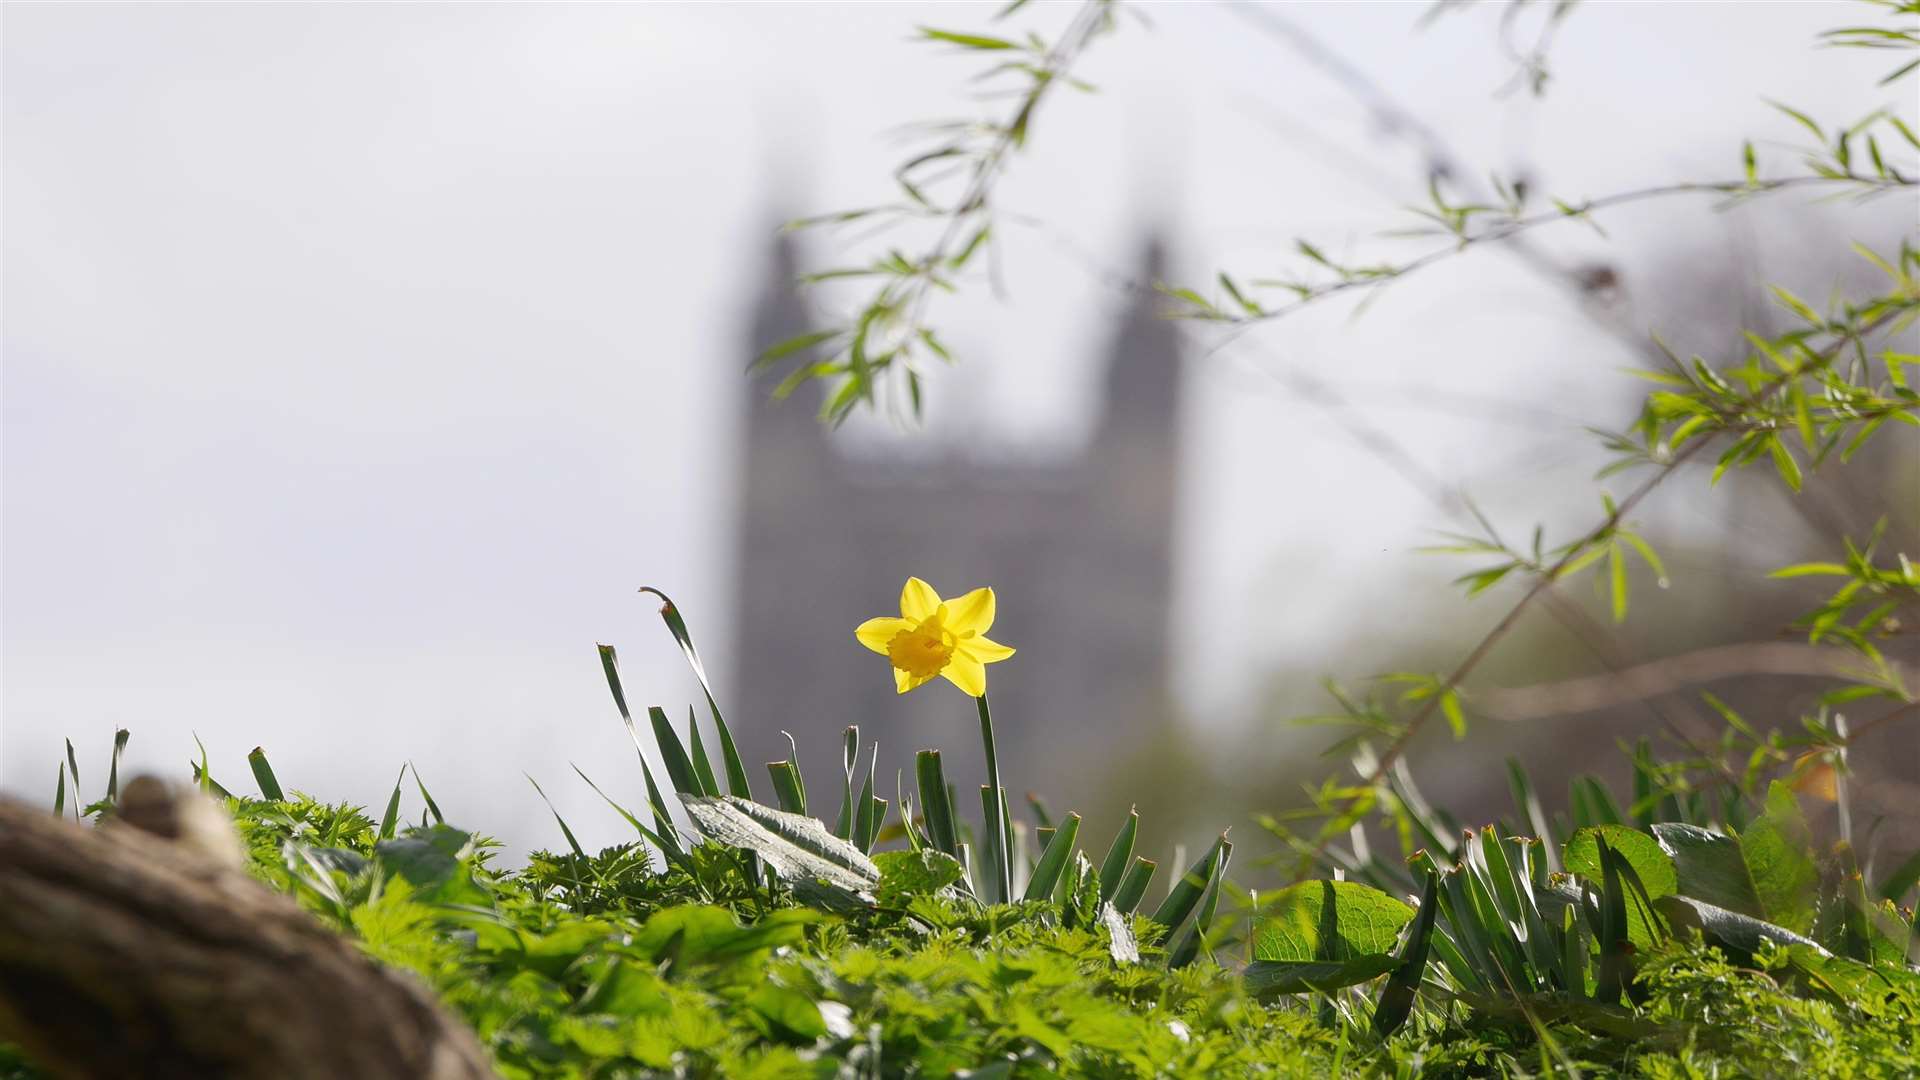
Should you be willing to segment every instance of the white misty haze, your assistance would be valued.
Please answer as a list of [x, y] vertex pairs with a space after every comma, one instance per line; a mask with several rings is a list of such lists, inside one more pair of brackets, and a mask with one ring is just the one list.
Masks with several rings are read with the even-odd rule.
[[[289, 786], [375, 803], [408, 758], [459, 820], [525, 848], [556, 837], [522, 771], [537, 777], [588, 844], [612, 841], [619, 822], [568, 772], [570, 760], [629, 795], [636, 773], [597, 668], [594, 641], [619, 643], [634, 697], [679, 705], [698, 693], [637, 585], [673, 592], [726, 687], [734, 459], [747, 305], [761, 282], [770, 217], [884, 200], [899, 123], [977, 111], [963, 96], [980, 59], [909, 41], [915, 24], [974, 27], [986, 9], [954, 5], [8, 5], [4, 11], [4, 673], [0, 789], [45, 800], [63, 738], [74, 739], [91, 796], [116, 725], [133, 729], [128, 768], [181, 771], [199, 734], [223, 775], [243, 777], [246, 750], [264, 743]], [[1056, 237], [1074, 237], [1096, 263], [1125, 269], [1146, 221], [1168, 222], [1182, 267], [1199, 281], [1223, 265], [1255, 277], [1294, 265], [1293, 236], [1348, 251], [1420, 197], [1417, 157], [1379, 134], [1345, 91], [1223, 6], [1177, 4], [1094, 45], [1083, 72], [1101, 91], [1050, 100], [1000, 196], [1053, 231], [1004, 229], [1007, 298], [978, 289], [938, 309], [963, 365], [936, 385], [933, 436], [990, 434], [1041, 448], [1081, 437], [1101, 319], [1120, 303]], [[1784, 168], [1795, 132], [1760, 95], [1847, 120], [1880, 103], [1857, 58], [1811, 47], [1831, 5], [1582, 5], [1556, 42], [1549, 95], [1495, 97], [1508, 74], [1487, 12], [1466, 12], [1416, 32], [1417, 5], [1297, 5], [1284, 8], [1486, 168], [1528, 167], [1543, 189], [1572, 198], [1736, 170], [1743, 136]], [[1323, 644], [1356, 633], [1337, 601], [1370, 576], [1450, 578], [1456, 567], [1412, 565], [1408, 549], [1438, 520], [1427, 504], [1310, 409], [1240, 362], [1222, 357], [1194, 374], [1174, 623], [1177, 688], [1190, 711], [1231, 732], [1269, 666], [1332, 664]], [[1271, 355], [1357, 387], [1438, 385], [1566, 398], [1582, 422], [1589, 404], [1624, 401], [1623, 355], [1590, 337], [1563, 297], [1491, 252], [1404, 282], [1358, 322], [1334, 306], [1256, 333]], [[1401, 405], [1391, 415], [1432, 466], [1527, 521], [1590, 515], [1594, 455], [1573, 429], [1505, 427]], [[1554, 243], [1642, 263], [1657, 258], [1695, 208], [1667, 207], [1613, 217], [1613, 246], [1567, 230]], [[830, 261], [847, 236], [815, 234], [810, 258]], [[1528, 449], [1555, 440], [1580, 450], [1515, 464]], [[1029, 22], [1052, 29], [1067, 9], [1035, 4]]]

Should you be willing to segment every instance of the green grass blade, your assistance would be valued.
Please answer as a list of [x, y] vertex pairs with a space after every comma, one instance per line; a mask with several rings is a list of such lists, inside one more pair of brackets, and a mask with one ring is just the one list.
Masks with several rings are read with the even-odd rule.
[[408, 762], [407, 767], [412, 773], [416, 781], [416, 785], [422, 797], [428, 812], [436, 824], [445, 824], [445, 818], [425, 786], [423, 779], [419, 773], [417, 767]]
[[1594, 999], [1606, 1004], [1618, 1004], [1629, 976], [1632, 948], [1629, 939], [1625, 889], [1618, 869], [1623, 862], [1602, 836], [1597, 842], [1603, 870], [1599, 924], [1596, 929], [1600, 951]]
[[555, 818], [572, 852], [577, 858], [584, 859], [585, 854], [572, 831], [552, 803], [536, 780], [529, 774], [524, 774]]
[[1226, 838], [1225, 833], [1196, 861], [1189, 868], [1184, 876], [1178, 881], [1152, 917], [1154, 921], [1171, 930], [1177, 929], [1188, 917], [1199, 903], [1205, 890], [1219, 869], [1220, 861]]
[[1232, 844], [1223, 837], [1218, 845], [1219, 858], [1196, 915], [1169, 953], [1169, 968], [1184, 967], [1196, 959], [1214, 920], [1221, 890], [1231, 858]]
[[130, 730], [122, 728], [116, 730], [110, 764], [110, 773], [107, 788], [107, 800], [117, 805], [118, 789], [118, 767], [125, 747], [130, 737]]
[[936, 849], [958, 858], [960, 853], [952, 806], [938, 750], [922, 750], [916, 756], [916, 774], [920, 799], [929, 837]]
[[80, 792], [81, 782], [77, 766], [77, 758], [71, 739], [66, 739], [65, 746], [68, 766], [72, 777], [74, 794], [77, 808], [81, 800]]
[[677, 793], [699, 795], [707, 794], [697, 775], [682, 743], [663, 710], [656, 706], [649, 706], [648, 713], [657, 747], [673, 788]]
[[57, 764], [57, 778], [56, 795], [54, 803], [54, 813], [56, 817], [64, 817], [64, 813], [66, 798], [66, 768], [64, 764]]
[[1397, 1031], [1410, 1016], [1424, 972], [1432, 941], [1439, 900], [1437, 875], [1429, 870], [1423, 888], [1421, 901], [1407, 937], [1397, 957], [1399, 964], [1390, 974], [1376, 1003], [1372, 1024], [1375, 1034], [1384, 1039]]
[[766, 766], [771, 777], [777, 802], [782, 810], [790, 813], [803, 814], [807, 812], [804, 792], [798, 781], [797, 769], [792, 761], [769, 762]]
[[654, 814], [656, 829], [660, 837], [664, 852], [670, 855], [678, 855], [682, 851], [678, 831], [666, 806], [664, 799], [647, 762], [643, 755], [640, 760], [650, 806]]
[[1137, 837], [1139, 818], [1136, 808], [1130, 808], [1127, 819], [1111, 844], [1099, 869], [1102, 902], [1111, 902], [1118, 889], [1129, 864]]
[[1561, 872], [1558, 850], [1565, 838], [1557, 835], [1548, 823], [1541, 804], [1518, 758], [1509, 756], [1507, 763], [1510, 784], [1515, 803], [1536, 837], [1544, 842], [1542, 846], [1546, 868], [1551, 872]]
[[262, 798], [271, 801], [285, 801], [285, 795], [265, 755], [263, 748], [256, 746], [248, 756], [249, 765], [258, 784]]
[[1157, 867], [1155, 861], [1142, 857], [1137, 857], [1124, 877], [1112, 900], [1114, 908], [1127, 915], [1133, 914], [1146, 894]]
[[851, 841], [855, 835], [854, 831], [856, 820], [855, 793], [853, 779], [857, 769], [859, 738], [857, 725], [850, 725], [843, 730], [843, 784], [842, 799], [833, 832], [836, 837]]
[[638, 818], [608, 795], [576, 765], [570, 765], [574, 770], [594, 791], [629, 823], [642, 838], [658, 847], [669, 862], [678, 862], [682, 856], [682, 850], [674, 834], [663, 834], [647, 828]]
[[874, 773], [877, 768], [877, 744], [872, 749], [871, 759], [867, 774], [858, 797], [851, 835], [854, 843], [864, 852], [870, 853], [879, 826], [878, 821], [884, 814], [884, 803], [874, 796]]
[[1032, 875], [1028, 881], [1022, 899], [1031, 900], [1046, 899], [1052, 895], [1072, 855], [1081, 819], [1077, 814], [1069, 813], [1061, 822], [1048, 842]]
[[1052, 829], [1058, 827], [1053, 816], [1043, 800], [1036, 794], [1029, 792], [1027, 796], [1027, 801], [1034, 816], [1036, 827]]
[[988, 776], [988, 785], [994, 790], [999, 812], [987, 814], [984, 822], [989, 852], [997, 852], [997, 857], [991, 871], [994, 881], [993, 895], [1012, 897], [1012, 828], [1007, 796], [1000, 772], [990, 709], [987, 696], [983, 694], [976, 699]]
[[[990, 867], [998, 867], [1006, 857], [1001, 848], [1002, 839], [998, 830], [988, 829], [984, 831], [983, 856]], [[991, 821], [999, 809], [998, 792], [990, 785], [983, 784], [978, 787], [984, 822]], [[987, 874], [981, 884], [984, 899], [990, 903], [1004, 903], [1011, 899], [1000, 893], [997, 872]]]
[[789, 743], [789, 754], [788, 761], [792, 768], [793, 777], [798, 787], [801, 802], [803, 806], [807, 803], [807, 787], [804, 780], [804, 775], [798, 760], [797, 742], [790, 732], [782, 732]]
[[662, 601], [660, 614], [700, 683], [719, 739], [723, 765], [727, 778], [728, 794], [751, 800], [753, 796], [743, 760], [737, 749], [731, 732], [719, 708], [708, 677], [683, 618], [674, 602], [661, 591], [652, 587], [644, 587], [639, 591], [653, 594]]
[[404, 764], [397, 777], [385, 809], [380, 828], [379, 839], [383, 840], [392, 839], [395, 835], [404, 779], [409, 768]]
[[688, 741], [689, 755], [696, 780], [701, 784], [703, 794], [716, 796], [721, 794], [718, 783], [700, 733], [697, 718], [692, 706], [689, 706], [689, 737]]
[[1917, 851], [1882, 879], [1877, 893], [1884, 899], [1897, 902], [1920, 881], [1920, 851]]

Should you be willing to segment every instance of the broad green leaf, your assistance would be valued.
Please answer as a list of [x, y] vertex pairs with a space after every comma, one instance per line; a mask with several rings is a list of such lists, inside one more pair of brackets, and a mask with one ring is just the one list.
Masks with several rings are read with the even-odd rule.
[[1818, 871], [1810, 854], [1813, 839], [1788, 787], [1775, 781], [1770, 785], [1764, 811], [1742, 834], [1730, 836], [1683, 823], [1660, 823], [1652, 827], [1663, 849], [1673, 858], [1680, 895], [1803, 933], [1812, 927]]
[[284, 801], [285, 796], [265, 755], [263, 748], [257, 746], [250, 753], [248, 757], [249, 764], [259, 785], [262, 798], [271, 801]]
[[1342, 961], [1282, 961], [1254, 960], [1244, 972], [1247, 990], [1257, 998], [1265, 999], [1280, 995], [1330, 991], [1368, 981], [1399, 967], [1401, 962], [1389, 953], [1349, 958]]
[[1568, 841], [1563, 850], [1563, 862], [1567, 872], [1579, 875], [1596, 885], [1601, 881], [1602, 871], [1597, 842], [1601, 837], [1631, 865], [1652, 898], [1669, 895], [1678, 891], [1678, 879], [1673, 860], [1653, 836], [1623, 825], [1599, 825], [1578, 830]]
[[822, 919], [819, 913], [803, 908], [792, 908], [768, 913], [746, 926], [740, 925], [731, 913], [722, 908], [691, 905], [663, 909], [653, 914], [633, 937], [631, 948], [639, 954], [658, 961], [673, 951], [676, 965], [720, 961], [746, 956], [762, 950], [798, 944], [804, 939], [805, 927]]
[[923, 895], [934, 895], [958, 882], [965, 873], [962, 864], [951, 856], [931, 848], [916, 850], [884, 852], [872, 857], [880, 873], [876, 901], [886, 907], [901, 907], [908, 897]]
[[1262, 907], [1266, 909], [1257, 927], [1253, 956], [1255, 960], [1306, 962], [1343, 961], [1359, 957], [1378, 956], [1391, 952], [1400, 931], [1415, 915], [1413, 907], [1374, 887], [1355, 882], [1308, 881], [1284, 889], [1270, 899], [1263, 898]]
[[1657, 899], [1654, 905], [1676, 931], [1691, 930], [1702, 934], [1709, 943], [1744, 953], [1754, 952], [1763, 940], [1782, 945], [1805, 945], [1825, 953], [1817, 943], [1786, 928], [1683, 895], [1674, 895]]

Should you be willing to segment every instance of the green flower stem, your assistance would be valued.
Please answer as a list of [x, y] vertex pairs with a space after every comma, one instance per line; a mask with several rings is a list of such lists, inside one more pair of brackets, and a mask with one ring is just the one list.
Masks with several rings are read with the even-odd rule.
[[997, 805], [997, 814], [990, 812], [985, 815], [986, 855], [992, 865], [995, 890], [992, 899], [997, 902], [1008, 902], [1012, 896], [1011, 849], [1011, 830], [1005, 789], [1001, 783], [992, 720], [987, 698], [983, 693], [977, 700], [989, 785]]

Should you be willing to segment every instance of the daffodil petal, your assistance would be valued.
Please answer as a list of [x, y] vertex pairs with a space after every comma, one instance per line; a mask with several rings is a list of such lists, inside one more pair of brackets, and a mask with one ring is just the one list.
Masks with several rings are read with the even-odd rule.
[[941, 599], [936, 591], [926, 582], [916, 577], [910, 577], [903, 588], [900, 601], [902, 615], [906, 618], [918, 622], [932, 616], [941, 604]]
[[915, 624], [906, 619], [895, 617], [879, 617], [865, 621], [856, 628], [855, 634], [860, 643], [873, 651], [884, 655], [889, 652], [889, 644], [899, 633], [911, 630]]
[[990, 629], [995, 617], [995, 594], [989, 586], [970, 591], [957, 599], [946, 601], [949, 616], [944, 626], [957, 636], [963, 636], [969, 633], [984, 634]]
[[894, 668], [893, 672], [896, 680], [896, 689], [898, 694], [904, 694], [924, 684], [934, 678], [932, 674], [921, 676], [916, 676], [902, 669]]
[[986, 693], [986, 674], [983, 662], [957, 650], [941, 673], [944, 677], [971, 696], [978, 697]]
[[984, 663], [998, 662], [1014, 655], [1016, 649], [980, 636], [960, 639], [957, 643], [956, 651]]

